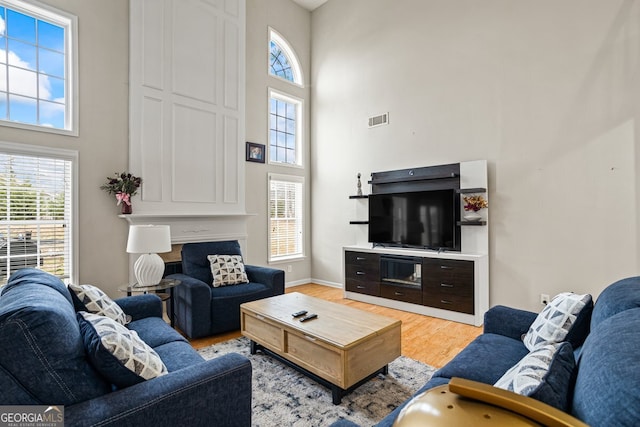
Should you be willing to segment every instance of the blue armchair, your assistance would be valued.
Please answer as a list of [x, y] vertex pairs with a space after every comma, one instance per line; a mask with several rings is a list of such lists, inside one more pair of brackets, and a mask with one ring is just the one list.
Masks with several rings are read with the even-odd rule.
[[282, 294], [284, 293], [284, 271], [265, 267], [245, 265], [249, 283], [230, 286], [212, 287], [213, 278], [208, 255], [242, 255], [238, 241], [221, 241], [217, 242], [189, 243], [184, 244], [182, 250], [182, 273], [169, 275], [168, 278], [181, 280], [182, 284], [173, 289], [175, 325], [190, 338], [198, 338], [240, 329], [240, 304], [247, 302]]

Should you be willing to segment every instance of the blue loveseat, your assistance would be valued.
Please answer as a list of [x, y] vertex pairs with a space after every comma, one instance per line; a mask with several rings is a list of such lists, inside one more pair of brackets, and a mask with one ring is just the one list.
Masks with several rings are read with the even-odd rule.
[[154, 295], [141, 295], [115, 300], [132, 320], [126, 327], [136, 331], [141, 338], [158, 353], [168, 370], [168, 374], [118, 390], [99, 375], [87, 359], [72, 299], [67, 287], [56, 277], [35, 269], [23, 269], [12, 275], [0, 294], [0, 405], [65, 405], [65, 426], [158, 426], [162, 425], [219, 426], [251, 426], [251, 365], [247, 358], [237, 354], [230, 354], [206, 362], [185, 340], [162, 319], [162, 307], [160, 299]]
[[181, 280], [181, 285], [173, 289], [176, 326], [190, 338], [199, 338], [240, 329], [240, 304], [247, 302], [283, 294], [285, 282], [284, 270], [250, 265], [244, 265], [249, 282], [231, 286], [212, 287], [213, 278], [208, 255], [242, 255], [238, 241], [218, 241], [213, 242], [188, 243], [183, 245], [181, 253], [182, 258], [181, 273], [173, 274], [166, 277]]
[[[598, 298], [592, 310], [584, 310], [565, 339], [573, 346], [576, 363], [572, 378], [566, 389], [554, 391], [566, 393], [567, 413], [593, 427], [604, 426], [636, 426], [640, 424], [640, 276], [617, 281], [605, 289]], [[431, 379], [414, 396], [438, 386], [449, 383], [452, 378], [461, 378], [492, 385], [511, 367], [520, 361], [528, 352], [521, 339], [536, 318], [536, 313], [496, 305], [485, 314], [484, 333], [473, 341], [446, 365], [435, 373]], [[392, 426], [403, 407], [409, 403], [410, 398], [380, 422], [376, 427], [387, 427]], [[339, 420], [333, 426], [353, 426], [349, 421]]]

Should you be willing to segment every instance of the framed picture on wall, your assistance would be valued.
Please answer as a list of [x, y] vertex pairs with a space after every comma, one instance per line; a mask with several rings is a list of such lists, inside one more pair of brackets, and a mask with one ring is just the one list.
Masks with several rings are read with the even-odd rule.
[[265, 163], [265, 145], [251, 142], [246, 142], [246, 161], [261, 163]]

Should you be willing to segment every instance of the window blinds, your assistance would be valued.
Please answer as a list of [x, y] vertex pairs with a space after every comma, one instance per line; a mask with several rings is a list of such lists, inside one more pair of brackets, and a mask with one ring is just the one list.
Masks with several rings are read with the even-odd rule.
[[68, 160], [39, 156], [9, 154], [0, 152], [0, 283], [5, 283], [10, 274], [20, 268], [29, 267], [39, 268], [63, 279], [69, 278], [71, 270], [71, 180], [72, 162]]
[[276, 260], [280, 258], [286, 258], [303, 256], [303, 182], [301, 177], [277, 175], [273, 174], [269, 176], [269, 228], [270, 260]]

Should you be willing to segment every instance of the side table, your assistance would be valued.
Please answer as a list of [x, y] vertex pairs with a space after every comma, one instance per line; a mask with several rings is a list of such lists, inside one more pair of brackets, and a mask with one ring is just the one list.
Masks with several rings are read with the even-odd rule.
[[[175, 310], [173, 294], [173, 288], [181, 284], [181, 280], [171, 279], [162, 279], [158, 284], [149, 286], [141, 286], [136, 283], [129, 285], [125, 285], [117, 290], [121, 292], [126, 292], [127, 296], [131, 296], [135, 292], [140, 292], [144, 294], [151, 293], [156, 293], [163, 301], [168, 302], [170, 310], [170, 323], [173, 328], [175, 325]], [[169, 292], [162, 292], [167, 291]]]

